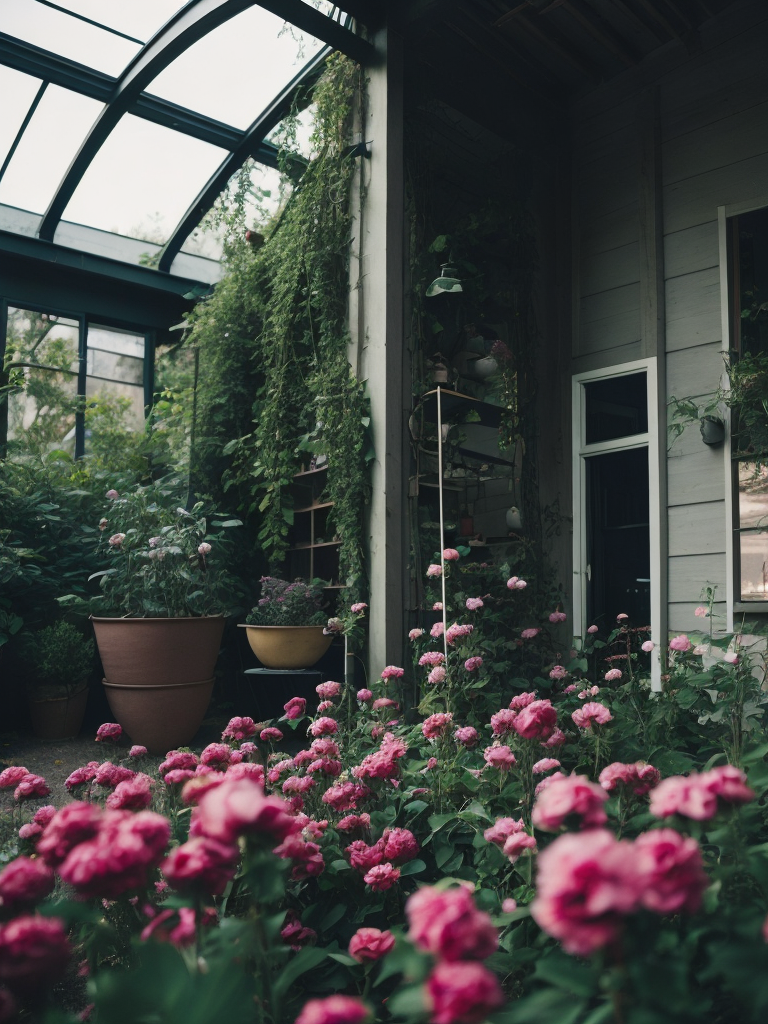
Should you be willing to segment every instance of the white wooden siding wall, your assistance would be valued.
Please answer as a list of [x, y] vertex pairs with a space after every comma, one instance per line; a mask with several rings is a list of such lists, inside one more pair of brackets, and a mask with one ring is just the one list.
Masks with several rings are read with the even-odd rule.
[[[763, 200], [768, 190], [768, 4], [763, 0], [744, 0], [702, 28], [700, 51], [689, 54], [678, 43], [665, 48], [648, 61], [574, 104], [574, 291], [573, 372], [618, 364], [650, 353], [644, 349], [640, 326], [638, 194], [640, 135], [637, 113], [653, 88], [659, 91], [664, 232], [667, 375], [667, 393], [680, 398], [714, 393], [724, 370], [717, 215], [718, 206]], [[722, 449], [707, 449], [694, 425], [668, 451], [669, 628], [676, 632], [702, 627], [692, 613], [706, 584], [717, 585], [719, 621], [725, 622], [726, 528], [724, 500], [727, 468]]]

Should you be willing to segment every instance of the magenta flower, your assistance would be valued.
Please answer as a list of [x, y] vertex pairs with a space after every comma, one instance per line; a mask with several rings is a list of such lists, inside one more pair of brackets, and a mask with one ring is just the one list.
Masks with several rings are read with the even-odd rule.
[[323, 999], [312, 999], [306, 1003], [296, 1019], [295, 1024], [363, 1024], [370, 1019], [371, 1015], [367, 1006], [357, 998], [343, 995], [334, 995]]
[[469, 889], [462, 884], [446, 890], [425, 885], [407, 899], [405, 910], [409, 925], [408, 937], [417, 947], [449, 963], [453, 967], [463, 960], [484, 959], [494, 953], [498, 946], [498, 934], [488, 914], [478, 909]]
[[349, 955], [360, 963], [377, 961], [387, 955], [395, 947], [395, 936], [388, 930], [382, 931], [377, 928], [364, 928], [357, 930], [350, 941], [348, 949]]
[[441, 565], [436, 563], [431, 563], [428, 567], [426, 571], [426, 575], [433, 578], [438, 577], [442, 575], [442, 569]]
[[341, 692], [342, 688], [340, 683], [333, 681], [328, 681], [318, 684], [316, 687], [316, 691], [319, 697], [326, 699], [331, 699], [338, 696]]
[[620, 680], [622, 676], [622, 671], [616, 668], [608, 670], [605, 674], [604, 679], [609, 682]]
[[460, 553], [455, 549], [451, 548], [447, 548], [443, 550], [443, 557], [445, 561], [457, 561], [460, 557]]
[[366, 703], [372, 699], [373, 695], [372, 690], [365, 688], [358, 690], [356, 697], [357, 700], [362, 703]]
[[470, 624], [463, 624], [455, 623], [448, 627], [445, 635], [448, 643], [453, 646], [457, 641], [470, 635], [474, 631], [474, 626]]
[[301, 697], [293, 697], [284, 705], [285, 717], [289, 720], [295, 720], [304, 715], [306, 708], [306, 699]]
[[422, 732], [425, 738], [429, 740], [437, 739], [445, 735], [450, 727], [453, 717], [451, 713], [443, 713], [439, 712], [430, 716], [422, 723]]
[[309, 731], [313, 737], [317, 737], [321, 736], [334, 734], [338, 732], [338, 723], [333, 719], [329, 717], [321, 717], [310, 725]]
[[424, 629], [420, 628], [414, 628], [409, 631], [408, 637], [411, 642], [415, 641], [417, 639], [425, 633]]
[[475, 728], [471, 726], [464, 726], [456, 729], [454, 733], [454, 737], [457, 742], [469, 749], [474, 748], [478, 743], [480, 738], [479, 734]]
[[561, 611], [555, 611], [549, 615], [549, 621], [554, 624], [560, 623], [566, 621], [567, 617], [566, 613]]
[[559, 760], [552, 758], [543, 758], [535, 763], [532, 767], [532, 774], [542, 774], [550, 770], [561, 767], [561, 763]]
[[687, 635], [682, 634], [675, 637], [670, 641], [669, 646], [670, 650], [686, 653], [692, 649], [693, 645]]
[[391, 665], [384, 668], [381, 673], [381, 679], [387, 681], [391, 679], [403, 678], [404, 674], [404, 668]]
[[4, 769], [0, 774], [0, 789], [13, 788], [19, 784], [25, 777], [31, 774], [27, 768], [22, 766], [11, 766]]
[[465, 604], [468, 610], [473, 611], [478, 610], [484, 606], [484, 602], [481, 598], [477, 597], [478, 598], [467, 598]]
[[133, 758], [139, 758], [147, 755], [148, 751], [146, 747], [141, 745], [132, 745], [129, 751], [129, 756]]
[[6, 910], [16, 914], [23, 909], [29, 908], [53, 891], [55, 880], [54, 871], [40, 858], [32, 859], [25, 856], [18, 856], [0, 871], [0, 904]]
[[556, 832], [566, 823], [566, 819], [580, 818], [580, 828], [595, 828], [604, 824], [607, 818], [604, 808], [608, 795], [601, 787], [591, 782], [587, 777], [578, 775], [556, 775], [544, 780], [547, 784], [538, 794], [532, 813], [532, 821], [534, 826], [545, 831]]
[[437, 639], [443, 635], [444, 630], [444, 626], [442, 622], [438, 621], [431, 626], [430, 635], [435, 639]]
[[400, 877], [400, 869], [389, 863], [381, 863], [371, 868], [364, 876], [364, 881], [375, 892], [385, 891], [393, 887], [398, 881]]
[[605, 705], [593, 701], [585, 704], [580, 708], [577, 708], [572, 714], [572, 719], [578, 727], [585, 730], [592, 728], [593, 725], [601, 725], [605, 724], [613, 719], [611, 712]]
[[201, 556], [205, 556], [209, 554], [211, 550], [211, 545], [207, 542], [202, 542], [198, 547], [197, 551]]
[[537, 843], [536, 838], [526, 832], [519, 832], [508, 837], [503, 847], [502, 851], [512, 864], [516, 863], [520, 856], [527, 851], [534, 851], [537, 847]]
[[594, 624], [587, 628], [587, 633], [592, 634], [596, 634], [598, 631], [598, 626]]
[[653, 650], [655, 645], [652, 640], [645, 640], [641, 646], [641, 648], [644, 652], [649, 653]]
[[438, 665], [430, 671], [427, 678], [427, 682], [430, 684], [435, 685], [444, 681], [446, 677], [446, 670], [442, 665]]
[[259, 737], [262, 742], [278, 742], [283, 739], [283, 733], [275, 727], [267, 727], [261, 731]]
[[510, 817], [498, 818], [494, 825], [484, 831], [484, 838], [487, 842], [492, 843], [502, 848], [510, 836], [525, 831], [525, 824], [523, 819], [514, 819]]
[[19, 802], [27, 799], [31, 799], [48, 796], [50, 793], [50, 789], [45, 779], [41, 776], [32, 774], [28, 774], [21, 779], [14, 792], [14, 799]]
[[104, 723], [97, 729], [96, 738], [96, 742], [110, 741], [117, 742], [122, 734], [122, 726], [117, 723]]
[[359, 614], [365, 611], [368, 607], [367, 603], [363, 602], [355, 602], [350, 607], [350, 611], [354, 614]]
[[517, 764], [516, 759], [509, 746], [503, 745], [492, 745], [484, 750], [484, 760], [488, 765], [501, 771], [508, 771]]
[[427, 651], [420, 657], [418, 662], [419, 666], [428, 666], [433, 667], [441, 665], [445, 659], [445, 655], [441, 652], [435, 651]]
[[465, 670], [469, 672], [473, 672], [479, 669], [483, 663], [483, 658], [479, 656], [472, 656], [465, 660], [464, 665]]
[[426, 982], [427, 995], [431, 1005], [430, 1024], [480, 1024], [487, 1019], [490, 1013], [504, 1004], [505, 998], [495, 974], [480, 963], [471, 961], [459, 963], [440, 962], [434, 967]]
[[568, 676], [568, 672], [564, 666], [558, 664], [551, 669], [549, 673], [549, 677], [554, 680], [560, 680], [565, 678]]
[[522, 630], [520, 635], [522, 639], [533, 639], [539, 634], [540, 630], [538, 628], [530, 627]]

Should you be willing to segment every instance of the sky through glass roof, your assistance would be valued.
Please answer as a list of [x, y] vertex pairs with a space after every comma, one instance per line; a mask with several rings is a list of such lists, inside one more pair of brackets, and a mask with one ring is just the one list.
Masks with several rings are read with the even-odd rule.
[[[160, 242], [166, 241], [231, 150], [237, 151], [244, 133], [327, 44], [254, 3], [209, 31], [162, 70], [121, 118], [93, 157], [62, 213], [63, 198], [46, 218], [53, 231], [58, 220]], [[218, 4], [210, 0], [71, 0], [0, 0], [0, 33], [9, 38], [0, 41], [0, 205], [17, 208], [29, 220], [47, 212], [71, 164], [124, 71], [149, 40], [178, 12], [215, 11]], [[302, 0], [305, 5], [336, 22], [336, 33], [343, 15], [327, 0]], [[263, 186], [277, 195], [278, 173], [260, 164], [253, 172]], [[1, 170], [26, 118], [28, 122], [5, 169]], [[308, 131], [305, 124], [299, 134], [301, 151], [307, 152]], [[2, 217], [4, 225], [22, 222], [20, 213]], [[187, 251], [196, 249], [200, 239], [183, 246]], [[37, 233], [24, 221], [24, 234]], [[52, 237], [47, 226], [41, 237]], [[128, 259], [135, 261], [135, 244]], [[41, 95], [40, 86], [51, 77]]]

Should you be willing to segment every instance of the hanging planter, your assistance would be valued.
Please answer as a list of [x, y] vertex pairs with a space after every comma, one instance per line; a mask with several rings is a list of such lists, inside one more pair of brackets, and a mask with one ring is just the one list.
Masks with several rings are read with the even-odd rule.
[[329, 649], [332, 639], [332, 635], [324, 635], [324, 626], [270, 626], [242, 625], [247, 631], [247, 639], [252, 650], [264, 667], [283, 670], [294, 669], [298, 670], [312, 667]]

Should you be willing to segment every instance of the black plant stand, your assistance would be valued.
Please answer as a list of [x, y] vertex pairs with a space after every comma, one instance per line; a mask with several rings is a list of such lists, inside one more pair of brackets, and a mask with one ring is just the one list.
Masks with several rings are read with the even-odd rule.
[[316, 669], [294, 670], [280, 670], [261, 667], [242, 670], [238, 699], [238, 713], [250, 715], [260, 721], [281, 717], [284, 713], [284, 706], [293, 696], [304, 697], [307, 701], [307, 711], [313, 714], [320, 700], [314, 688], [324, 679], [324, 673]]

